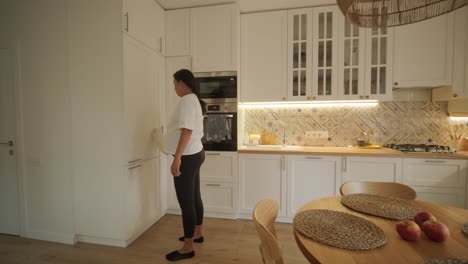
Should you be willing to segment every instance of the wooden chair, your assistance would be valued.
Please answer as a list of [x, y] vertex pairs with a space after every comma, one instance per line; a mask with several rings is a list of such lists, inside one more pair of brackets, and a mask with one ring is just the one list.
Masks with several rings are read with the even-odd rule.
[[259, 246], [263, 261], [264, 264], [283, 264], [282, 253], [281, 246], [277, 238], [274, 226], [274, 223], [278, 213], [278, 206], [276, 201], [271, 199], [265, 199], [258, 202], [253, 212], [253, 221], [255, 225], [257, 232], [261, 242]]
[[357, 193], [376, 194], [391, 196], [404, 199], [414, 200], [416, 197], [416, 193], [413, 189], [408, 186], [402, 184], [391, 182], [364, 182], [350, 181], [345, 183], [341, 185], [340, 191], [341, 195], [345, 195]]

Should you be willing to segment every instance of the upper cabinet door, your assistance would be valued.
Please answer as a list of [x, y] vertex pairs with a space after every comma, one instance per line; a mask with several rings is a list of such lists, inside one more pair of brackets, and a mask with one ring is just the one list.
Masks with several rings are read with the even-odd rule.
[[311, 87], [312, 71], [312, 9], [301, 9], [297, 10], [288, 10], [288, 73], [287, 98], [289, 101], [300, 100], [302, 101], [311, 99], [312, 91]]
[[163, 39], [165, 27], [164, 26], [164, 10], [153, 0], [123, 0], [123, 13], [124, 17], [123, 26], [124, 32], [126, 32], [134, 38], [143, 43], [152, 49], [160, 53], [163, 53]]
[[394, 87], [432, 87], [452, 84], [453, 47], [454, 33], [454, 11], [445, 15], [443, 15], [420, 22], [395, 28], [394, 33]]
[[166, 56], [190, 56], [190, 9], [182, 9], [180, 10], [174, 10], [166, 11]]
[[393, 49], [393, 29], [384, 28], [374, 29], [365, 29], [366, 33], [366, 43], [365, 66], [365, 99], [386, 100], [392, 100], [392, 81]]
[[454, 54], [457, 54], [454, 56], [453, 79], [453, 86], [452, 84], [453, 93], [452, 97], [468, 97], [468, 6], [460, 9], [455, 10], [455, 21], [454, 44]]
[[271, 12], [266, 12], [247, 14], [241, 15], [241, 76], [241, 88], [240, 97], [242, 102], [270, 102], [286, 100], [287, 72], [287, 11], [275, 11]]
[[191, 51], [193, 58], [193, 71], [197, 72], [220, 71], [237, 71], [237, 59], [239, 10], [237, 4], [231, 4], [227, 5], [211, 6], [191, 9], [190, 21], [191, 27]]
[[349, 23], [344, 16], [339, 16], [339, 31], [338, 78], [338, 91], [340, 99], [348, 99], [352, 100], [365, 99], [365, 89], [364, 85], [365, 69], [365, 29]]
[[312, 56], [312, 72], [312, 88], [313, 95], [319, 100], [324, 100], [337, 99], [338, 95], [337, 93], [338, 61], [338, 18], [341, 14], [337, 6], [331, 6], [329, 7], [323, 7], [313, 8], [313, 40], [312, 45], [313, 49]]

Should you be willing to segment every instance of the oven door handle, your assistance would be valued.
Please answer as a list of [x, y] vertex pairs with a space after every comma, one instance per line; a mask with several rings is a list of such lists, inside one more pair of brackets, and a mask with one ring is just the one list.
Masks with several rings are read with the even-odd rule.
[[[232, 114], [218, 114], [224, 116], [228, 118], [234, 118], [234, 115]], [[207, 117], [210, 116], [208, 115], [210, 114], [206, 114], [202, 116]]]

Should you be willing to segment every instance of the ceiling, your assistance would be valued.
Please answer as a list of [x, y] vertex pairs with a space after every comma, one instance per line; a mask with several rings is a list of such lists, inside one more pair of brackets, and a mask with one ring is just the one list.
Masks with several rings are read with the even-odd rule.
[[246, 13], [251, 12], [271, 10], [284, 9], [304, 7], [310, 6], [314, 6], [329, 5], [336, 4], [336, 0], [156, 0], [165, 10], [201, 6], [205, 6], [210, 5], [230, 3], [237, 2], [239, 3], [241, 13]]

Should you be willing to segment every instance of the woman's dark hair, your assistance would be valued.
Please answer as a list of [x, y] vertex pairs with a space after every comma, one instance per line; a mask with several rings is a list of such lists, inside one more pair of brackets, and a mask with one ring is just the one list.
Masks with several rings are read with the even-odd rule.
[[202, 112], [204, 115], [206, 111], [205, 107], [206, 103], [202, 100], [200, 98], [200, 92], [198, 83], [196, 79], [191, 71], [186, 69], [181, 69], [173, 74], [174, 79], [177, 81], [181, 81], [186, 84], [186, 86], [190, 88], [194, 94], [198, 97], [201, 106]]

